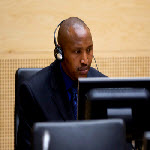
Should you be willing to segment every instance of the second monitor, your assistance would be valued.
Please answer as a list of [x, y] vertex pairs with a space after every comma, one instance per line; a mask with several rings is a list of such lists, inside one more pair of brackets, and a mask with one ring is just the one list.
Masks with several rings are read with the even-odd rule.
[[150, 123], [149, 119], [150, 115], [150, 78], [79, 78], [78, 93], [78, 120], [100, 119], [113, 118], [123, 118], [126, 124], [127, 135], [132, 137], [132, 139], [141, 138], [144, 132], [150, 130]]

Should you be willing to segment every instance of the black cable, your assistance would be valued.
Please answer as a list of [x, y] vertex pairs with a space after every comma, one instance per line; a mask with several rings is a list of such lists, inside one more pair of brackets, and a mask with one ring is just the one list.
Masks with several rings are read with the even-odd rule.
[[96, 62], [96, 60], [94, 56], [93, 54], [93, 56], [96, 66], [97, 71], [99, 71], [98, 66]]

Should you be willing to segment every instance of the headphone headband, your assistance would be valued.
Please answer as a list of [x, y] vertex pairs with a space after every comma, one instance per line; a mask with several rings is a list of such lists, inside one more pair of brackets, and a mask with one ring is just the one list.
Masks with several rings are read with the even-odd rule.
[[54, 32], [54, 45], [55, 43], [54, 55], [56, 59], [62, 61], [63, 59], [63, 53], [62, 48], [58, 45], [56, 41], [55, 34], [57, 30], [58, 27], [62, 24], [64, 20], [60, 22], [57, 26], [57, 27]]
[[66, 20], [64, 20], [60, 22], [57, 26], [54, 32], [54, 42], [55, 46], [57, 46], [56, 37], [55, 39], [55, 34], [57, 30], [57, 28]]

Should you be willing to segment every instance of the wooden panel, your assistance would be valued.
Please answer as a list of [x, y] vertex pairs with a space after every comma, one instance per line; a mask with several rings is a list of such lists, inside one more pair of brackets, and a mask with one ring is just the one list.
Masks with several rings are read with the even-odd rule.
[[59, 22], [71, 16], [77, 16], [84, 20], [87, 24], [91, 30], [93, 36], [95, 55], [98, 56], [110, 56], [108, 57], [115, 56], [119, 57], [126, 56], [150, 56], [150, 0], [127, 0], [123, 1], [117, 0], [109, 1], [111, 0], [70, 0], [44, 0], [44, 2], [40, 0], [0, 0], [0, 23], [0, 53], [5, 56], [8, 54], [18, 54], [45, 53], [53, 52], [54, 47], [53, 40], [53, 33], [55, 29]]
[[[48, 65], [54, 60], [52, 59], [41, 59], [37, 58], [31, 59], [17, 59], [13, 58], [15, 59], [0, 59], [0, 150], [13, 150], [14, 142], [14, 117], [15, 95], [15, 73], [18, 68], [25, 67], [38, 67], [40, 68]], [[100, 57], [96, 57], [97, 64], [100, 71], [106, 75], [110, 77], [149, 77], [150, 75], [150, 57]], [[93, 61], [92, 65], [95, 69], [96, 68], [96, 64], [94, 60]]]
[[[111, 1], [109, 0], [66, 0], [44, 0], [44, 2], [40, 0], [0, 0], [0, 68], [0, 150], [9, 150], [13, 149], [14, 131], [14, 127], [13, 123], [14, 119], [14, 74], [18, 67], [43, 67], [49, 64], [53, 59], [53, 51], [54, 47], [53, 40], [53, 33], [59, 22], [71, 16], [77, 16], [85, 21], [91, 30], [93, 36], [94, 48], [94, 52], [100, 71], [111, 77], [133, 77], [150, 76], [150, 31], [150, 0], [128, 0], [124, 1], [116, 0]], [[93, 60], [93, 66], [96, 66]]]
[[40, 68], [50, 64], [53, 60], [49, 59], [0, 59], [0, 150], [13, 150], [14, 148], [14, 115], [15, 97], [15, 73], [18, 68], [27, 67], [31, 68], [32, 67], [38, 67]]

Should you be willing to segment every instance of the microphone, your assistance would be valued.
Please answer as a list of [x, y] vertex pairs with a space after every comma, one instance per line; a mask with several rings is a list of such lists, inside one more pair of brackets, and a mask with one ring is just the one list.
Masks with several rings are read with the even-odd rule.
[[50, 141], [51, 137], [50, 139], [50, 135], [48, 131], [45, 131], [43, 137], [43, 150], [48, 150]]

